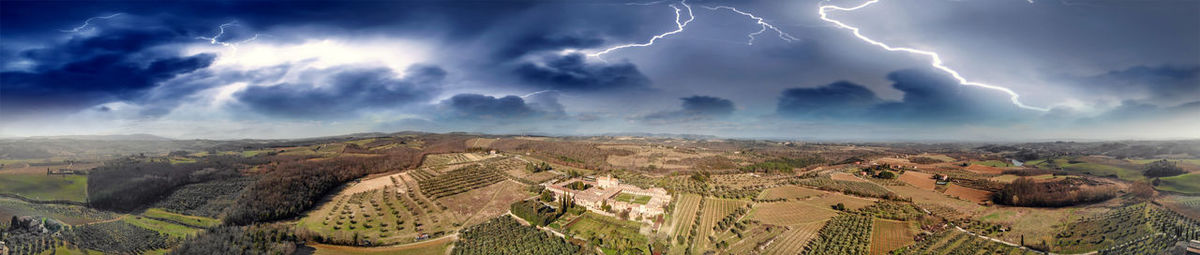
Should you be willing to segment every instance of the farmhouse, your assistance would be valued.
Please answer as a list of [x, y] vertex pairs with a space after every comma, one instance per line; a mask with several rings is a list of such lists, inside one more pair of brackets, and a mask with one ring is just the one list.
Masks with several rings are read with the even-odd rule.
[[643, 189], [629, 184], [621, 184], [618, 179], [608, 176], [595, 178], [595, 180], [576, 178], [553, 184], [545, 184], [546, 188], [560, 198], [565, 197], [573, 197], [576, 203], [593, 211], [610, 214], [603, 209], [604, 204], [610, 206], [611, 212], [620, 212], [628, 210], [630, 218], [641, 218], [646, 221], [664, 213], [664, 207], [671, 201], [671, 196], [662, 188]]

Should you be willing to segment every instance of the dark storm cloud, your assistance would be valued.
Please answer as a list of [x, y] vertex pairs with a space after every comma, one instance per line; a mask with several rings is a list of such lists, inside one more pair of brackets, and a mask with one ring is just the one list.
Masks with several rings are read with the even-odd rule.
[[[23, 24], [19, 26], [5, 26], [5, 34], [18, 34], [57, 33], [61, 29], [77, 26], [86, 18], [109, 13], [120, 12], [132, 15], [153, 16], [175, 23], [182, 23], [197, 31], [205, 31], [232, 19], [263, 27], [282, 25], [312, 25], [364, 30], [398, 28], [410, 28], [396, 32], [413, 31], [413, 27], [435, 29], [447, 27], [456, 28], [446, 31], [458, 36], [468, 36], [494, 25], [494, 21], [537, 4], [533, 2], [511, 2], [507, 1], [487, 2], [427, 1], [376, 1], [370, 2], [316, 1], [273, 2], [269, 1], [183, 1], [161, 2], [139, 1], [107, 1], [82, 3], [66, 1], [0, 1], [0, 24]], [[60, 22], [47, 22], [49, 17]]]
[[1154, 104], [1165, 106], [1180, 102], [1200, 100], [1200, 66], [1186, 67], [1180, 67], [1162, 66], [1158, 67], [1142, 66], [1136, 66], [1125, 69], [1112, 71], [1102, 74], [1082, 79], [1081, 89], [1094, 93], [1103, 92], [1112, 95], [1119, 95], [1138, 94]]
[[272, 86], [253, 86], [233, 94], [235, 98], [254, 112], [273, 117], [289, 119], [303, 119], [324, 120], [356, 117], [358, 112], [371, 109], [389, 109], [428, 100], [436, 89], [435, 85], [445, 78], [446, 72], [439, 67], [427, 66], [412, 66], [405, 72], [406, 76], [400, 79], [394, 78], [395, 74], [387, 69], [366, 69], [322, 70], [318, 72], [326, 73], [331, 72], [336, 73], [327, 80], [314, 83], [281, 84]]
[[638, 70], [636, 66], [627, 62], [612, 63], [600, 62], [588, 62], [585, 55], [577, 53], [545, 56], [539, 62], [526, 62], [518, 66], [514, 71], [520, 79], [538, 88], [556, 90], [567, 92], [602, 92], [640, 90], [649, 88], [650, 80]]
[[794, 88], [785, 90], [779, 100], [777, 107], [777, 113], [784, 116], [795, 117], [823, 118], [838, 117], [862, 114], [867, 108], [882, 101], [873, 92], [864, 86], [844, 81], [840, 81], [828, 85], [814, 88]]
[[863, 86], [847, 82], [839, 82], [816, 88], [797, 88], [784, 91], [777, 108], [777, 114], [787, 117], [804, 119], [819, 118], [835, 118], [852, 121], [874, 121], [896, 123], [924, 124], [933, 123], [998, 123], [1011, 120], [1021, 114], [1021, 110], [1009, 103], [1007, 94], [1001, 92], [982, 88], [961, 86], [955, 81], [938, 73], [913, 70], [902, 70], [888, 74], [888, 79], [894, 82], [892, 87], [903, 92], [905, 96], [899, 101], [882, 101]]
[[21, 51], [17, 54], [20, 58], [4, 60], [7, 67], [14, 61], [31, 62], [28, 68], [0, 73], [3, 79], [0, 83], [0, 102], [5, 116], [17, 117], [38, 113], [54, 113], [71, 112], [114, 100], [133, 100], [160, 82], [207, 67], [214, 61], [215, 56], [210, 54], [200, 54], [189, 56], [178, 56], [175, 52], [157, 50], [156, 47], [184, 40], [182, 35], [169, 29], [151, 29], [142, 30], [126, 29], [110, 30], [101, 35], [92, 37], [74, 37], [60, 44]]
[[497, 97], [474, 94], [459, 94], [440, 102], [440, 119], [451, 121], [465, 120], [472, 121], [491, 121], [503, 123], [536, 118], [554, 117], [563, 110], [560, 109], [546, 109], [562, 105], [537, 105], [527, 102], [523, 98], [511, 95], [497, 98]]
[[681, 110], [658, 112], [639, 117], [639, 119], [647, 122], [660, 124], [664, 123], [709, 120], [731, 116], [736, 109], [732, 101], [725, 99], [716, 97], [696, 95], [682, 98]]

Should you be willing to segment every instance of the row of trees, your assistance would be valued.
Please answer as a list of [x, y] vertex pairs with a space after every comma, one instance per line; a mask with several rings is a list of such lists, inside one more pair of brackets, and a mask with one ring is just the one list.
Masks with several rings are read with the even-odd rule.
[[239, 254], [294, 254], [300, 246], [302, 238], [297, 236], [292, 230], [285, 226], [269, 225], [259, 225], [257, 226], [226, 226], [209, 229], [205, 233], [185, 241], [176, 248], [169, 254], [180, 255]]
[[741, 170], [747, 172], [758, 172], [771, 174], [780, 173], [793, 173], [795, 168], [802, 168], [814, 165], [822, 164], [827, 162], [824, 158], [814, 155], [795, 158], [780, 158], [742, 167]]
[[1105, 185], [1097, 186], [1080, 184], [1070, 180], [1065, 180], [1049, 182], [1038, 182], [1030, 178], [1022, 177], [1005, 186], [1000, 191], [993, 193], [993, 201], [999, 204], [1022, 206], [1051, 207], [1058, 207], [1101, 202], [1116, 197], [1116, 189], [1111, 185]]

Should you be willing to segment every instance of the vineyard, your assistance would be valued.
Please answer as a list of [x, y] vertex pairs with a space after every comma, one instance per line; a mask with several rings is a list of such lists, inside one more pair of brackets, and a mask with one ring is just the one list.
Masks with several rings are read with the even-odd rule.
[[477, 165], [470, 165], [458, 169], [452, 170], [444, 174], [435, 176], [421, 176], [416, 178], [423, 194], [429, 198], [436, 199], [468, 191], [493, 184], [504, 180], [505, 176], [498, 174], [496, 169]]
[[522, 225], [510, 217], [499, 217], [489, 221], [463, 229], [460, 233], [459, 240], [455, 242], [452, 254], [459, 255], [490, 254], [574, 254], [581, 250], [579, 246], [569, 243], [563, 239], [529, 226]]
[[751, 214], [751, 218], [769, 224], [788, 226], [798, 225], [827, 220], [837, 214], [836, 212], [827, 207], [815, 206], [809, 203], [803, 202], [777, 202], [773, 203], [761, 203], [757, 204], [753, 214]]
[[873, 217], [854, 214], [841, 214], [832, 218], [818, 233], [817, 237], [806, 245], [804, 250], [806, 254], [867, 254], [869, 250], [869, 244], [872, 231], [873, 221]]
[[914, 242], [915, 231], [909, 222], [875, 219], [871, 239], [871, 243], [870, 254], [886, 254], [891, 251], [898, 248], [910, 245]]
[[847, 194], [866, 197], [887, 198], [897, 198], [896, 194], [877, 184], [869, 182], [834, 180], [827, 176], [813, 178], [803, 179], [796, 182], [799, 184], [812, 187], [817, 189], [842, 192]]

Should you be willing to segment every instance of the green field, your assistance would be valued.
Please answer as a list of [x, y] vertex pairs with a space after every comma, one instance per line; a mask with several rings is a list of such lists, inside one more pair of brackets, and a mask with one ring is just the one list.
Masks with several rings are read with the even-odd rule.
[[193, 216], [174, 213], [157, 208], [152, 208], [145, 211], [142, 215], [151, 218], [175, 222], [187, 225], [206, 228], [210, 227], [214, 227], [222, 223], [216, 219], [198, 216]]
[[605, 248], [611, 249], [621, 247], [628, 249], [637, 249], [642, 251], [638, 254], [648, 253], [649, 251], [646, 246], [649, 242], [647, 238], [639, 233], [640, 223], [631, 221], [622, 220], [615, 218], [588, 212], [566, 227], [568, 232], [579, 238], [586, 240], [603, 240]]
[[120, 220], [133, 225], [142, 228], [155, 231], [177, 238], [184, 238], [195, 235], [201, 230], [199, 229], [164, 221], [133, 215], [129, 215]]
[[621, 193], [616, 196], [615, 200], [623, 202], [628, 202], [638, 204], [645, 204], [652, 200], [650, 196], [639, 195], [635, 195], [626, 193]]
[[23, 196], [31, 199], [42, 200], [63, 200], [83, 202], [86, 200], [87, 177], [79, 175], [68, 175], [64, 176], [56, 175], [51, 176], [34, 174], [5, 174], [0, 176], [0, 193], [13, 194]]
[[[1139, 181], [1146, 179], [1139, 170], [1116, 165], [1089, 162], [1071, 163], [1068, 159], [1062, 158], [1058, 158], [1053, 161], [1054, 164], [1071, 173], [1084, 174], [1105, 177], [1115, 176], [1120, 179], [1130, 181]], [[1043, 168], [1047, 168], [1051, 165], [1042, 160], [1027, 161], [1025, 165]]]
[[1191, 194], [1200, 194], [1200, 173], [1194, 173], [1170, 177], [1160, 178], [1160, 183], [1155, 187], [1160, 190]]
[[1146, 179], [1139, 171], [1120, 167], [1095, 163], [1088, 163], [1067, 164], [1060, 165], [1065, 169], [1071, 172], [1082, 173], [1097, 176], [1117, 176], [1117, 178], [1130, 181], [1137, 181]]
[[1013, 165], [1009, 162], [1002, 161], [998, 160], [988, 160], [986, 161], [972, 161], [971, 164], [988, 166], [993, 167], [1009, 167]]

